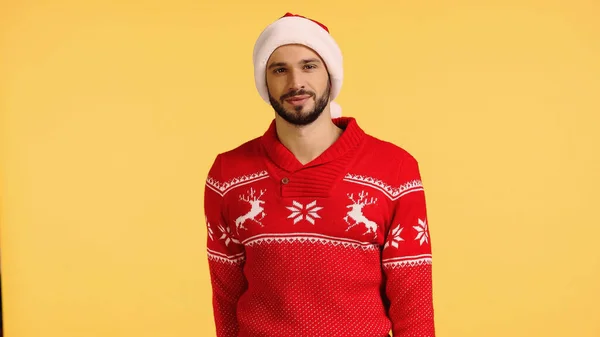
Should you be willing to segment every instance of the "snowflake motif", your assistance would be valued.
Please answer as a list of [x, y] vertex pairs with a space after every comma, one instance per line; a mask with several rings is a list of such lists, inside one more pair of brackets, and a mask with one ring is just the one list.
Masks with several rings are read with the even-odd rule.
[[419, 225], [417, 226], [413, 226], [413, 227], [418, 233], [415, 239], [416, 240], [420, 240], [420, 244], [421, 246], [424, 242], [428, 242], [427, 225], [427, 224], [426, 220], [424, 220], [418, 219]]
[[207, 232], [209, 237], [211, 241], [214, 241], [213, 234], [213, 230], [210, 223], [209, 224], [208, 219], [209, 218], [205, 217], [205, 221], [207, 225]]
[[316, 207], [316, 200], [306, 205], [306, 206], [296, 201], [293, 201], [293, 206], [288, 206], [287, 209], [293, 212], [287, 218], [294, 218], [294, 224], [296, 224], [303, 219], [305, 219], [309, 222], [314, 225], [315, 223], [315, 219], [321, 217], [316, 213], [324, 207]]
[[240, 244], [240, 241], [233, 237], [232, 233], [231, 235], [231, 230], [228, 226], [226, 229], [221, 225], [219, 225], [219, 227], [220, 231], [224, 234], [220, 237], [221, 240], [225, 240], [225, 245], [228, 246], [230, 242], [232, 242], [236, 244]]
[[397, 225], [392, 231], [390, 240], [388, 240], [384, 246], [384, 250], [390, 246], [397, 248], [399, 247], [399, 242], [404, 240], [400, 235], [403, 229], [399, 226], [401, 225]]

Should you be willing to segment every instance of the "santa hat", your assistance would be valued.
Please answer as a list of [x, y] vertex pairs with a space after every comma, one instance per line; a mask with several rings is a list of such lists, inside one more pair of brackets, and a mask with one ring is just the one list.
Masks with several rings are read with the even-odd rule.
[[259, 36], [255, 44], [253, 54], [255, 83], [259, 93], [265, 102], [270, 103], [265, 75], [267, 62], [274, 50], [283, 45], [290, 44], [302, 44], [314, 50], [324, 61], [328, 70], [331, 82], [330, 103], [331, 117], [335, 118], [341, 116], [341, 107], [333, 100], [339, 95], [343, 80], [343, 60], [340, 48], [330, 34], [326, 26], [314, 20], [298, 15], [286, 13], [283, 17], [267, 26]]

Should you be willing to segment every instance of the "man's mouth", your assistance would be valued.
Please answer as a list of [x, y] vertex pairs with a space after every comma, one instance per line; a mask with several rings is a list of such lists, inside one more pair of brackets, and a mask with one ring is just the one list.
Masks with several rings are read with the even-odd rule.
[[309, 95], [296, 95], [298, 96], [293, 96], [285, 100], [289, 103], [293, 105], [300, 105], [305, 103], [311, 96]]

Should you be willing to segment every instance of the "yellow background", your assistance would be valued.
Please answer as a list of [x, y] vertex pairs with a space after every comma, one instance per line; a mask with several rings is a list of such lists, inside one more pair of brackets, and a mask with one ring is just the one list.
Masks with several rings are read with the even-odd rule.
[[346, 1], [303, 1], [287, 5], [280, 1], [71, 1], [3, 1], [0, 9], [1, 213], [1, 249], [6, 337], [166, 337], [213, 336], [211, 298], [205, 251], [205, 228], [202, 203], [204, 177], [215, 155], [263, 133], [274, 113], [254, 89], [251, 54], [254, 41], [264, 26], [289, 11], [312, 17], [328, 25], [344, 52], [346, 77], [338, 103], [368, 132], [402, 146], [418, 157], [426, 185], [434, 253], [434, 289], [438, 337], [559, 337], [600, 337], [600, 216], [598, 211], [600, 183], [600, 3], [596, 1], [373, 1], [350, 4]]

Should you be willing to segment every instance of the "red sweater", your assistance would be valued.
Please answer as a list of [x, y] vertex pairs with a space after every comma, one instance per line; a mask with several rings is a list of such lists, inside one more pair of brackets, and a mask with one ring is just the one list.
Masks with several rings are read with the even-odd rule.
[[424, 192], [417, 161], [408, 152], [397, 146], [366, 134], [353, 118], [343, 117], [333, 121], [345, 130], [340, 138], [320, 156], [304, 166], [278, 140], [273, 122], [263, 135], [216, 157], [207, 177], [204, 201], [208, 237], [207, 250], [213, 294], [214, 319], [218, 337], [236, 336], [385, 337], [392, 330], [394, 337], [435, 337], [432, 292], [432, 258]]

